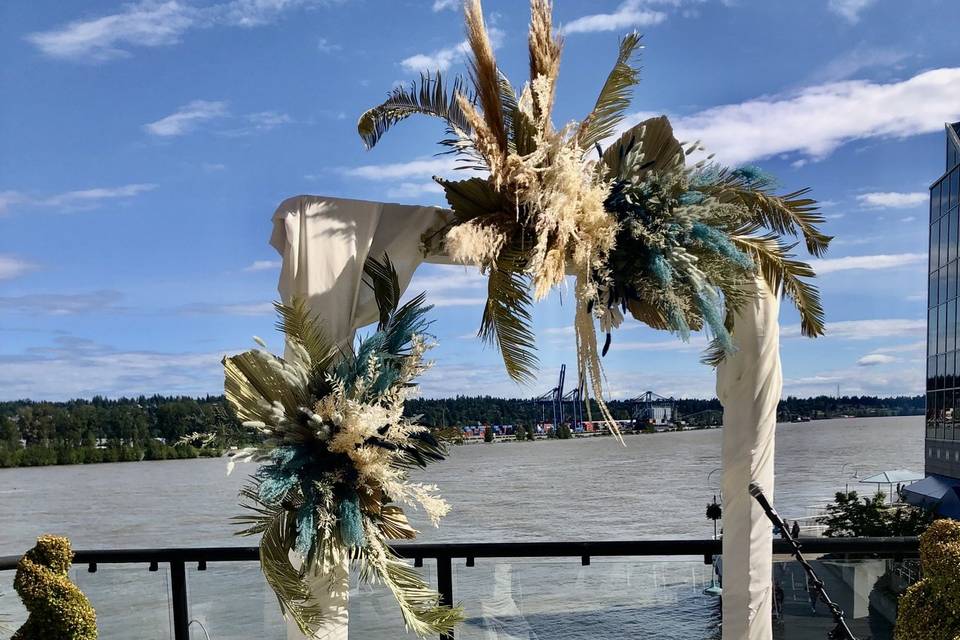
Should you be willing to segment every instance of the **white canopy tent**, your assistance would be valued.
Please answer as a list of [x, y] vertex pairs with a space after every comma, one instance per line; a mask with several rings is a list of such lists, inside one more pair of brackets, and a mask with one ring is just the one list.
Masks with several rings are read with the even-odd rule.
[[[717, 369], [717, 393], [724, 407], [723, 463], [724, 557], [723, 640], [767, 640], [771, 638], [770, 594], [772, 529], [761, 509], [751, 498], [747, 489], [751, 481], [759, 482], [771, 500], [773, 489], [774, 434], [777, 406], [781, 391], [778, 321], [779, 303], [760, 279], [756, 284], [766, 293], [740, 311], [735, 322], [735, 338], [739, 350]], [[443, 209], [313, 196], [298, 196], [286, 200], [276, 209], [271, 243], [284, 259], [278, 288], [284, 303], [300, 296], [324, 320], [332, 337], [342, 344], [352, 342], [357, 329], [377, 320], [377, 309], [371, 292], [362, 283], [364, 261], [370, 256], [379, 258], [386, 252], [397, 271], [401, 287], [406, 288], [420, 262], [449, 263], [440, 253], [426, 255], [420, 240], [425, 231], [441, 226], [451, 214]], [[347, 640], [348, 575], [346, 567], [337, 575], [318, 580], [315, 593], [329, 611], [329, 623], [312, 637], [318, 640]], [[305, 638], [293, 623], [288, 623], [288, 639]]]

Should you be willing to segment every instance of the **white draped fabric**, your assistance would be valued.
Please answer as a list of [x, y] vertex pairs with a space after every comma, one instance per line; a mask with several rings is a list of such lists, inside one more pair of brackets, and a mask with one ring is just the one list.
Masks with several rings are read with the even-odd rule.
[[[330, 336], [340, 344], [352, 344], [356, 329], [376, 321], [378, 313], [372, 291], [362, 283], [364, 262], [369, 257], [381, 259], [386, 253], [396, 269], [401, 288], [406, 289], [414, 272], [424, 258], [420, 245], [422, 234], [434, 225], [443, 223], [449, 213], [434, 207], [412, 206], [313, 196], [297, 196], [283, 201], [274, 213], [271, 243], [282, 256], [282, 267], [278, 288], [283, 302], [288, 303], [295, 297], [304, 298], [313, 312], [323, 319]], [[312, 588], [317, 601], [324, 605], [327, 623], [312, 636], [312, 640], [347, 640], [349, 580], [348, 568], [345, 564], [334, 576], [314, 578]], [[288, 640], [301, 640], [305, 637], [293, 621], [287, 620], [287, 636]]]
[[[770, 640], [770, 611], [771, 529], [764, 515], [751, 500], [747, 489], [750, 481], [758, 480], [767, 492], [773, 489], [773, 430], [781, 386], [776, 298], [768, 294], [737, 315], [735, 335], [740, 351], [721, 366], [718, 372], [717, 392], [724, 406], [723, 463], [724, 517], [723, 636], [725, 640]], [[271, 243], [284, 259], [278, 288], [284, 303], [301, 296], [326, 321], [328, 330], [341, 344], [352, 342], [356, 329], [375, 321], [378, 314], [372, 294], [362, 283], [363, 265], [368, 255], [380, 259], [386, 252], [396, 269], [403, 290], [422, 261], [447, 262], [442, 255], [425, 255], [421, 243], [422, 234], [443, 224], [450, 214], [442, 209], [314, 196], [298, 196], [281, 202], [273, 217], [274, 227]], [[334, 580], [333, 596], [325, 582], [316, 584], [316, 596], [329, 610], [330, 623], [313, 636], [314, 640], [347, 640], [347, 573], [345, 568]], [[288, 625], [288, 640], [305, 638], [292, 623]]]
[[774, 443], [777, 406], [783, 389], [779, 352], [779, 300], [769, 290], [764, 281], [758, 278], [755, 286], [763, 294], [736, 314], [734, 335], [738, 351], [724, 360], [717, 370], [717, 394], [724, 408], [722, 445], [723, 573], [722, 636], [724, 640], [770, 640], [772, 636], [771, 617], [772, 525], [748, 491], [751, 482], [758, 481], [769, 501], [773, 501], [774, 479]]

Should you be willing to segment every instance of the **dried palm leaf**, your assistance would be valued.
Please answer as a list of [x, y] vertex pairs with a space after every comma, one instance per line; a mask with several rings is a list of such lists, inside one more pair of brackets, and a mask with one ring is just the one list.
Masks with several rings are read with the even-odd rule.
[[489, 344], [495, 346], [501, 353], [508, 375], [517, 382], [532, 381], [539, 364], [535, 354], [535, 339], [531, 326], [531, 302], [529, 277], [525, 272], [525, 253], [516, 240], [512, 245], [504, 247], [488, 279], [488, 295], [478, 335]]
[[613, 134], [617, 125], [623, 120], [625, 111], [629, 109], [632, 89], [639, 81], [639, 68], [633, 64], [633, 59], [639, 50], [641, 37], [639, 33], [633, 32], [621, 40], [617, 59], [602, 88], [592, 111], [582, 120], [577, 133], [578, 144], [583, 149], [590, 149]]
[[397, 87], [390, 92], [387, 100], [363, 113], [358, 122], [358, 132], [368, 150], [375, 146], [382, 136], [395, 124], [413, 115], [426, 115], [440, 118], [446, 122], [450, 134], [454, 136], [454, 141], [444, 141], [451, 147], [455, 142], [468, 137], [472, 132], [471, 126], [464, 116], [457, 99], [458, 96], [465, 96], [469, 102], [473, 103], [473, 97], [464, 91], [463, 80], [457, 76], [448, 90], [439, 71], [432, 76], [429, 74], [421, 75], [419, 85], [413, 81], [409, 88]]

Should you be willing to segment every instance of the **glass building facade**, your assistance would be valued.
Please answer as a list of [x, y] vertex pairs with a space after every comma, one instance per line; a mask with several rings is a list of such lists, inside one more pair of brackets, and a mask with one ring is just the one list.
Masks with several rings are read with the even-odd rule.
[[927, 367], [925, 459], [926, 473], [960, 479], [960, 333], [958, 329], [958, 283], [960, 279], [960, 260], [958, 256], [958, 241], [960, 234], [960, 122], [946, 126], [946, 168], [944, 174], [930, 187], [930, 220], [929, 253]]

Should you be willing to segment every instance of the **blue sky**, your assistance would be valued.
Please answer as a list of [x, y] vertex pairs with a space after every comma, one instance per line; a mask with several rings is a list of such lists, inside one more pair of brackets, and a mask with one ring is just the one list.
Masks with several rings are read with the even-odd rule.
[[[430, 68], [461, 73], [463, 36], [458, 1], [255, 0], [84, 1], [12, 0], [0, 6], [0, 223], [0, 398], [50, 399], [147, 393], [217, 394], [222, 390], [221, 356], [247, 347], [255, 333], [279, 348], [269, 304], [276, 296], [277, 256], [268, 245], [272, 210], [287, 196], [308, 193], [411, 203], [444, 204], [429, 176], [452, 173], [450, 159], [434, 156], [443, 127], [429, 120], [408, 121], [368, 153], [355, 133], [356, 118], [392, 86]], [[726, 164], [755, 163], [778, 176], [784, 190], [811, 185], [837, 238], [818, 268], [828, 319], [828, 336], [814, 341], [799, 338], [796, 313], [785, 304], [782, 316], [785, 392], [898, 394], [922, 392], [928, 185], [944, 171], [944, 122], [960, 120], [960, 52], [953, 0], [812, 0], [805, 2], [680, 0], [556, 1], [555, 16], [567, 34], [555, 118], [560, 123], [586, 114], [616, 52], [618, 36], [635, 28], [644, 33], [643, 80], [635, 95], [632, 122], [652, 113], [669, 113], [683, 140], [699, 139]], [[436, 367], [423, 379], [425, 396], [486, 393], [527, 397], [552, 387], [560, 363], [574, 364], [570, 292], [559, 293], [535, 309], [543, 373], [536, 385], [520, 389], [507, 380], [497, 356], [474, 337], [483, 298], [483, 279], [467, 268], [423, 267], [412, 287], [427, 288], [435, 309]], [[703, 338], [684, 344], [669, 335], [632, 325], [617, 333], [606, 365], [614, 397], [636, 395], [649, 388], [666, 395], [713, 396], [713, 371], [697, 362]], [[526, 2], [486, 0], [485, 6], [502, 68], [518, 85], [526, 78]]]

